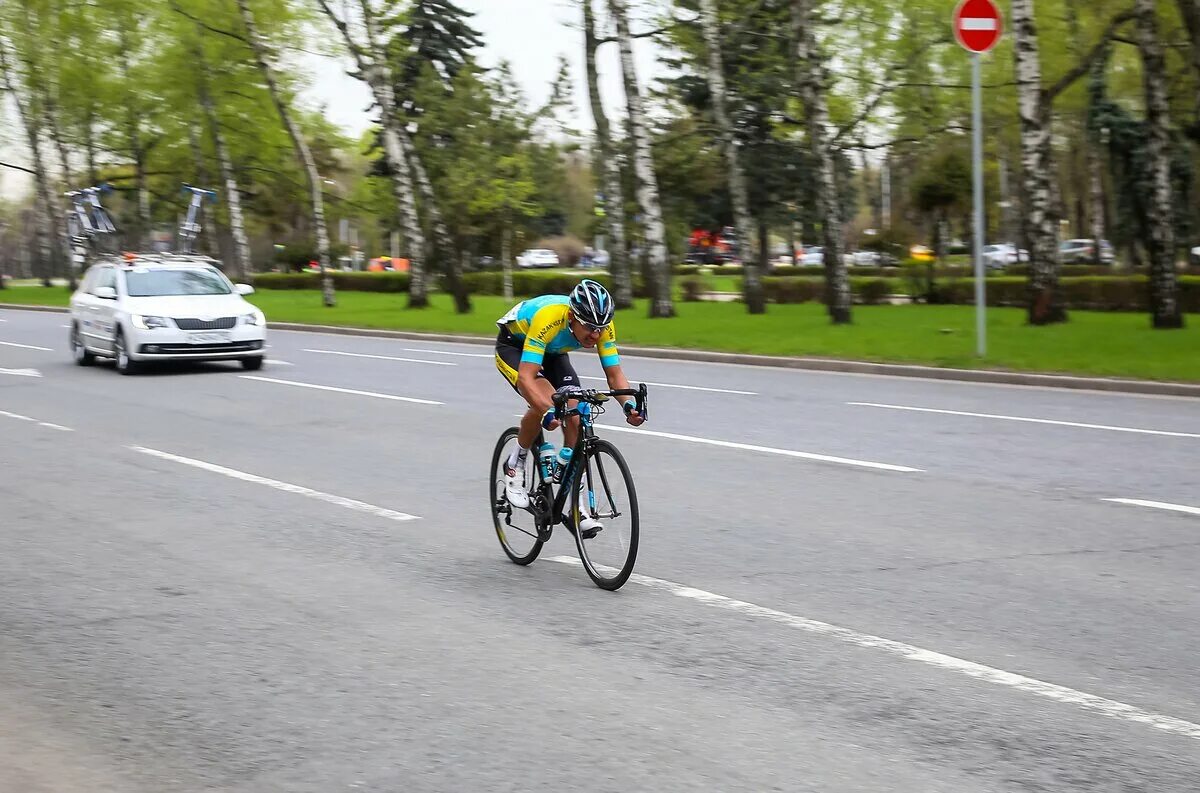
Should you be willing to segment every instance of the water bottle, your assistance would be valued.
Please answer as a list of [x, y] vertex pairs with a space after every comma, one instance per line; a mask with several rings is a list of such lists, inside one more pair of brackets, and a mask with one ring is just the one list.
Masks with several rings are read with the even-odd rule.
[[553, 478], [555, 471], [555, 448], [553, 444], [543, 442], [538, 450], [538, 460], [544, 481], [549, 481]]
[[555, 484], [561, 483], [565, 474], [566, 469], [572, 459], [573, 451], [570, 447], [564, 446], [559, 452], [557, 456], [557, 464], [554, 471], [553, 480]]

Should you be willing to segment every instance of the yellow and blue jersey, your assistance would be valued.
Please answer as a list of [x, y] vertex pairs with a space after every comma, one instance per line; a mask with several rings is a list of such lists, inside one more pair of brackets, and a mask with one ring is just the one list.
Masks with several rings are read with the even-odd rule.
[[[566, 295], [545, 295], [520, 302], [503, 317], [497, 321], [497, 326], [507, 330], [516, 339], [523, 342], [521, 362], [531, 362], [541, 365], [546, 354], [562, 354], [578, 349], [582, 346], [571, 331], [568, 321], [569, 299]], [[614, 321], [610, 324], [602, 335], [597, 346], [602, 365], [607, 368], [619, 364]]]

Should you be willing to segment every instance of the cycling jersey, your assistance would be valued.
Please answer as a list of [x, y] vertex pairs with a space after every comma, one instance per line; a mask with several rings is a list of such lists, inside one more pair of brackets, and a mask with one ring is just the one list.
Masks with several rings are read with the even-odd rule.
[[[503, 330], [507, 330], [513, 339], [522, 344], [521, 363], [530, 362], [541, 365], [546, 355], [563, 354], [583, 347], [571, 331], [568, 320], [569, 298], [564, 295], [545, 295], [524, 301], [515, 306], [495, 323]], [[616, 342], [615, 323], [610, 323], [599, 340], [597, 348], [603, 366], [607, 368], [620, 364]]]

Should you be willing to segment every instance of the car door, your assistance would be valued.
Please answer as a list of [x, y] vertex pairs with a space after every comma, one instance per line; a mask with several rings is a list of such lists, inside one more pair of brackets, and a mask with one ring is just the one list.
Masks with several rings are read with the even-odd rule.
[[86, 272], [77, 289], [71, 296], [69, 309], [73, 325], [78, 328], [81, 339], [87, 344], [93, 343], [90, 338], [94, 298], [90, 292], [98, 277], [99, 268], [94, 266]]
[[118, 289], [116, 268], [109, 266], [105, 266], [98, 275], [96, 285], [93, 290], [94, 305], [93, 314], [95, 341], [97, 348], [106, 351], [111, 351], [113, 347], [113, 339], [115, 332], [115, 317], [118, 301], [118, 297], [101, 297], [95, 294], [101, 287], [108, 287], [115, 293]]

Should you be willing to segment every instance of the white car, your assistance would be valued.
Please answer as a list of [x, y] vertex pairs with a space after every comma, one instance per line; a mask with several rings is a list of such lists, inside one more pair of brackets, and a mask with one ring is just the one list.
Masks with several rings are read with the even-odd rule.
[[1002, 243], [983, 246], [982, 253], [984, 265], [990, 269], [1004, 269], [1007, 265], [1029, 261], [1028, 251], [1021, 249], [1017, 249], [1014, 245], [1007, 243]]
[[531, 249], [523, 252], [518, 258], [518, 266], [524, 268], [549, 268], [558, 267], [560, 263], [558, 255], [552, 250], [548, 249]]
[[266, 343], [266, 325], [263, 313], [242, 297], [255, 291], [250, 285], [234, 284], [208, 258], [196, 256], [145, 255], [128, 262], [112, 257], [91, 266], [70, 301], [70, 348], [77, 365], [90, 365], [97, 356], [113, 358], [120, 374], [132, 374], [148, 362], [166, 360], [238, 360], [246, 370], [257, 370], [263, 366]]

